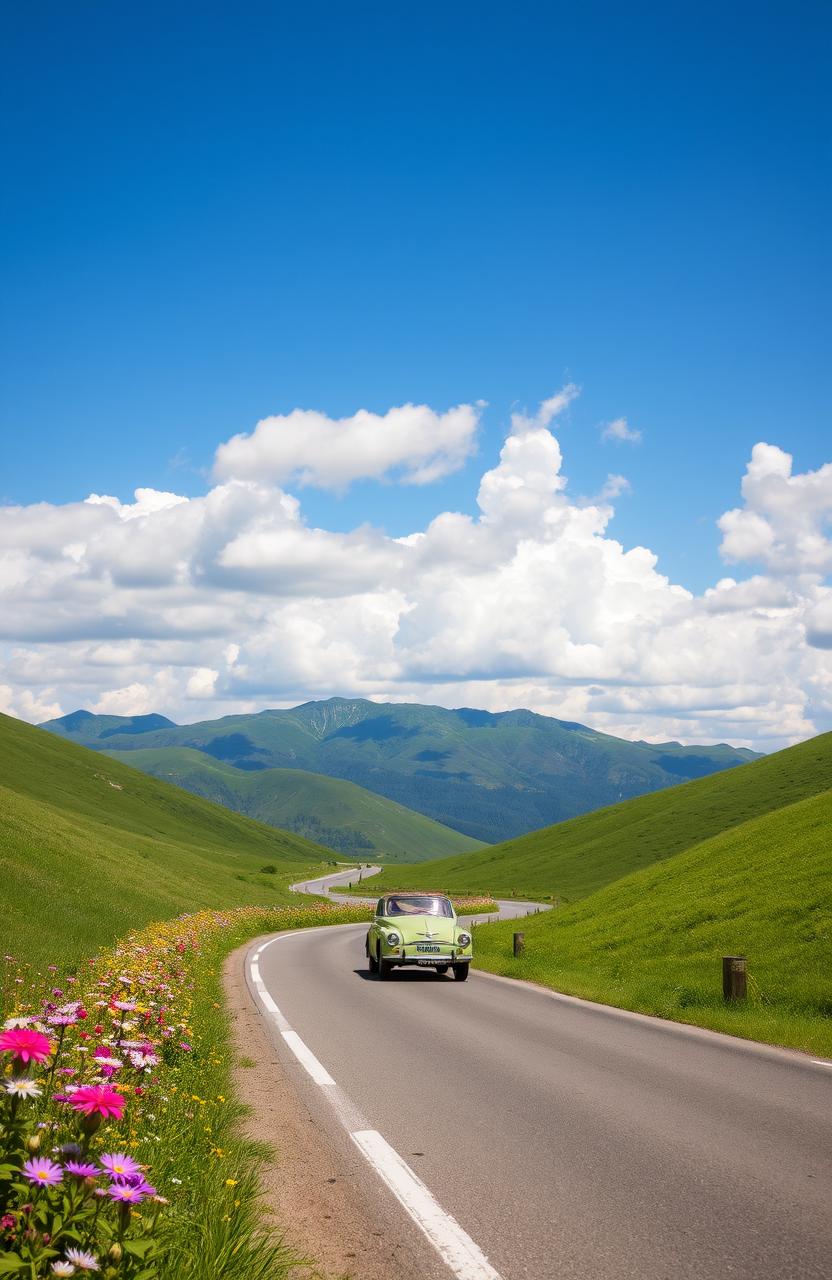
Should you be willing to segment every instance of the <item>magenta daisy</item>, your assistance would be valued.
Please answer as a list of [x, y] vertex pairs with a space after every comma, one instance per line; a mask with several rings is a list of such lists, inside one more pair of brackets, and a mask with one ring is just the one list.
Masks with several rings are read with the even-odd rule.
[[125, 1100], [122, 1096], [107, 1085], [93, 1085], [79, 1088], [71, 1095], [69, 1102], [73, 1109], [87, 1116], [98, 1115], [107, 1118], [121, 1119], [125, 1105]]
[[48, 1158], [42, 1157], [28, 1160], [24, 1164], [22, 1170], [23, 1176], [33, 1183], [39, 1185], [54, 1186], [62, 1181], [63, 1172], [59, 1165]]
[[4, 1031], [0, 1036], [0, 1052], [10, 1052], [25, 1064], [31, 1061], [38, 1063], [46, 1062], [51, 1053], [50, 1042], [46, 1036], [29, 1028], [15, 1028]]
[[116, 1153], [112, 1154], [104, 1154], [101, 1158], [101, 1164], [111, 1178], [125, 1179], [141, 1173], [140, 1166], [129, 1156], [123, 1153]]

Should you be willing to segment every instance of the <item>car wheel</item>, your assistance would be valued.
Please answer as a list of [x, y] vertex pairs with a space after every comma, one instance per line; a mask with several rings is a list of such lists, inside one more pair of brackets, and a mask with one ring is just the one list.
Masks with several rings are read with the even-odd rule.
[[458, 964], [453, 965], [454, 976], [456, 980], [461, 981], [467, 980], [469, 972], [469, 962]]
[[365, 944], [365, 948], [367, 956], [369, 973], [374, 974], [377, 970], [377, 961], [369, 946], [368, 940]]
[[449, 967], [448, 965], [444, 965], [440, 966], [437, 966], [436, 970], [437, 974], [444, 976], [448, 973]]
[[380, 980], [384, 980], [388, 979], [392, 970], [392, 965], [389, 961], [382, 958], [379, 947], [377, 954], [377, 972]]

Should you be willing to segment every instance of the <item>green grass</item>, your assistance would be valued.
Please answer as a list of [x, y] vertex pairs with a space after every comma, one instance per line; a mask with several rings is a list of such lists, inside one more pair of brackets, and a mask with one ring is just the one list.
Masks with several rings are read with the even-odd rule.
[[252, 821], [27, 724], [0, 715], [0, 935], [3, 947], [35, 963], [73, 961], [144, 923], [202, 907], [229, 907], [240, 904], [274, 905], [289, 901], [288, 883], [320, 867], [332, 854], [305, 839]]
[[354, 783], [298, 769], [242, 770], [191, 747], [106, 751], [108, 756], [264, 823], [300, 834], [345, 856], [365, 860], [418, 861], [468, 852], [482, 847], [482, 843]]
[[[475, 965], [498, 973], [527, 979], [585, 998], [824, 1055], [832, 1055], [832, 846], [832, 790], [740, 824], [673, 857], [627, 876], [573, 905], [526, 919], [522, 924], [526, 937], [526, 956], [514, 961], [510, 942], [518, 921], [479, 926], [475, 938]], [[746, 954], [750, 997], [745, 1007], [726, 1007], [721, 996], [721, 955]]]
[[578, 900], [633, 871], [674, 856], [693, 845], [752, 819], [832, 788], [832, 734], [825, 734], [757, 761], [663, 791], [642, 796], [474, 853], [425, 865], [390, 868], [373, 879], [373, 891], [380, 894], [387, 889], [437, 889], [447, 892], [477, 892], [508, 896]]

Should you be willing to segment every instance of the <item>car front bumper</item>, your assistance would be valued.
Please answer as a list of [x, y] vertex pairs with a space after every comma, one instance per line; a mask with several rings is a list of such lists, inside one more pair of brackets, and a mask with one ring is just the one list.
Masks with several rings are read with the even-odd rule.
[[429, 967], [446, 966], [471, 962], [472, 956], [471, 952], [461, 952], [449, 951], [445, 953], [419, 953], [406, 949], [402, 951], [391, 951], [382, 957], [396, 965], [416, 965], [420, 967]]

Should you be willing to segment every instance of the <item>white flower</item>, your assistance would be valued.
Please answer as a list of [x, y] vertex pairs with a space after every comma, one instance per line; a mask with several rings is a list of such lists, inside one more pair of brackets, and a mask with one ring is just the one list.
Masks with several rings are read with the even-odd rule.
[[15, 1029], [25, 1027], [31, 1023], [32, 1019], [29, 1017], [20, 1016], [22, 1017], [11, 1017], [4, 1022], [3, 1025], [4, 1029]]
[[41, 1095], [42, 1091], [39, 1085], [32, 1079], [25, 1077], [21, 1077], [16, 1079], [11, 1079], [4, 1082], [4, 1087], [7, 1093], [19, 1097], [37, 1097]]
[[66, 1261], [60, 1260], [51, 1264], [51, 1271], [53, 1275], [61, 1277], [68, 1277], [73, 1275], [76, 1269], [72, 1264]]

